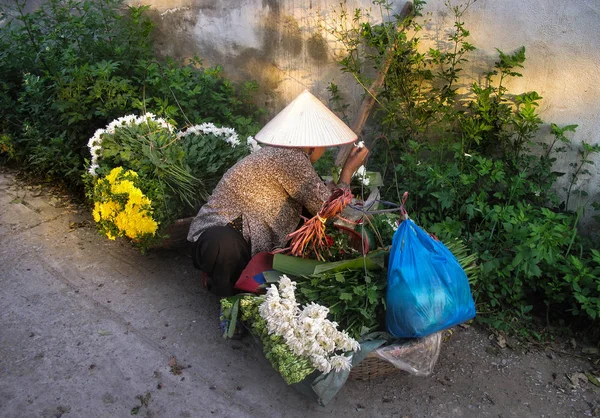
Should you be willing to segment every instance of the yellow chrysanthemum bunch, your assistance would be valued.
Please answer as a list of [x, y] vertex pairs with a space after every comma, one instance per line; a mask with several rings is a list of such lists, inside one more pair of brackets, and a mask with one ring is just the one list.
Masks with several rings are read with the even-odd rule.
[[141, 240], [150, 236], [154, 236], [158, 228], [158, 224], [152, 217], [152, 209], [151, 202], [136, 185], [139, 179], [137, 173], [131, 170], [124, 171], [122, 167], [115, 167], [106, 177], [97, 180], [94, 189], [94, 203], [93, 216], [100, 229], [109, 239], [113, 240], [118, 236], [124, 236], [134, 240]]

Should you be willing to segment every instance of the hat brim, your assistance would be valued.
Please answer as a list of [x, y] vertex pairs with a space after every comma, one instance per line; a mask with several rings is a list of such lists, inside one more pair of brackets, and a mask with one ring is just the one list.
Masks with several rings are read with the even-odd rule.
[[319, 100], [308, 91], [304, 91], [270, 121], [255, 135], [255, 139], [263, 144], [286, 147], [331, 147], [351, 143], [357, 139], [357, 135], [338, 117]]

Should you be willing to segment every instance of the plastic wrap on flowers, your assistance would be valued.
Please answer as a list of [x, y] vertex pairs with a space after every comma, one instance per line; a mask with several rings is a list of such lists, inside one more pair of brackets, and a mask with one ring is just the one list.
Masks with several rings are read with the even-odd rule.
[[373, 350], [372, 355], [390, 363], [396, 368], [417, 376], [428, 376], [432, 373], [440, 353], [442, 337], [442, 332], [437, 332], [424, 338], [408, 340], [402, 343], [385, 345]]

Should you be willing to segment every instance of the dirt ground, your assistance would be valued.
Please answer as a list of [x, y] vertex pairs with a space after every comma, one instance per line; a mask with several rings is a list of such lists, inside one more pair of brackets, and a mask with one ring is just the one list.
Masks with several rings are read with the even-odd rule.
[[401, 371], [369, 381], [349, 380], [332, 402], [322, 407], [288, 386], [270, 367], [250, 337], [237, 341], [222, 339], [218, 324], [218, 299], [203, 289], [185, 248], [161, 250], [142, 255], [123, 241], [110, 241], [97, 234], [89, 212], [48, 188], [21, 182], [9, 171], [0, 169], [0, 416], [4, 417], [122, 417], [134, 415], [148, 417], [304, 417], [308, 416], [407, 417], [600, 417], [600, 387], [595, 386], [594, 376], [600, 378], [597, 347], [587, 347], [571, 340], [556, 341], [550, 346], [522, 348], [476, 325], [455, 327], [444, 335], [440, 356], [432, 375], [418, 378]]

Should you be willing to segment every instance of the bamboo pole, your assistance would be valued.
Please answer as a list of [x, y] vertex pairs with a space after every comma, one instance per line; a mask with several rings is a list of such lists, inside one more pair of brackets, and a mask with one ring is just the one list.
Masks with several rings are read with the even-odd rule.
[[[387, 50], [383, 65], [373, 82], [366, 93], [362, 101], [357, 114], [350, 128], [360, 137], [367, 120], [375, 104], [377, 95], [382, 86], [392, 61], [393, 56], [397, 48], [397, 44], [395, 41]], [[343, 166], [354, 144], [348, 144], [339, 149], [335, 163], [338, 166]], [[406, 19], [413, 11], [413, 3], [409, 1], [405, 3], [398, 17], [402, 20]], [[398, 32], [405, 30], [405, 25], [400, 25], [397, 29]]]

